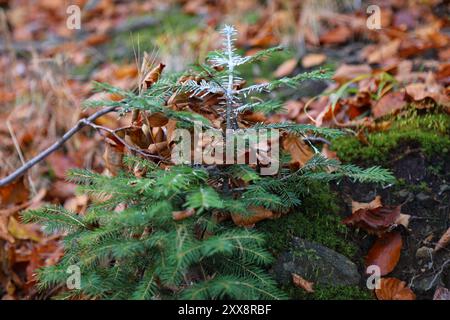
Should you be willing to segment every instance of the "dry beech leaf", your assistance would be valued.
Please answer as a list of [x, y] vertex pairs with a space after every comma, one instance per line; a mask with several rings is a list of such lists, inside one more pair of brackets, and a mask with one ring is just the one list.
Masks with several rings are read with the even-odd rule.
[[287, 117], [292, 120], [298, 117], [300, 113], [303, 109], [304, 107], [304, 103], [300, 101], [294, 100], [289, 100], [285, 103], [285, 107], [287, 111]]
[[292, 273], [292, 278], [293, 282], [296, 287], [304, 289], [305, 291], [309, 293], [313, 293], [314, 291], [313, 287], [314, 283], [306, 280], [298, 274]]
[[147, 89], [153, 84], [158, 81], [159, 78], [165, 66], [163, 63], [159, 63], [159, 65], [155, 67], [149, 72], [144, 76], [143, 81], [144, 88]]
[[443, 88], [438, 85], [428, 85], [425, 83], [413, 83], [406, 86], [406, 93], [415, 101], [420, 101], [426, 98], [429, 98], [433, 100], [437, 103], [449, 107], [450, 105], [450, 99], [447, 95], [443, 93]]
[[[65, 201], [63, 205], [65, 209], [70, 211], [72, 212], [76, 212], [80, 214], [84, 214], [87, 208], [90, 199], [88, 195], [84, 194], [82, 195], [77, 195]], [[95, 199], [99, 201], [100, 202], [106, 201], [108, 196], [110, 197], [110, 195], [106, 195], [101, 198], [99, 197]]]
[[282, 63], [275, 71], [274, 74], [275, 77], [279, 78], [287, 76], [292, 73], [295, 69], [297, 65], [298, 61], [296, 58], [291, 58]]
[[437, 251], [443, 248], [449, 244], [450, 240], [450, 227], [443, 235], [439, 240], [435, 247], [434, 251]]
[[[0, 216], [10, 216], [22, 210], [27, 208], [28, 209], [34, 208], [39, 206], [42, 200], [46, 195], [48, 191], [44, 188], [43, 188], [39, 190], [39, 191], [31, 200], [23, 202], [20, 204], [15, 206], [9, 207], [6, 209], [0, 209]], [[54, 186], [58, 182], [62, 183], [60, 182], [62, 181], [58, 181], [54, 183]], [[68, 185], [66, 183], [64, 186]]]
[[15, 92], [11, 92], [5, 91], [0, 89], [0, 102], [4, 103], [8, 103], [14, 101], [16, 98], [16, 94]]
[[133, 125], [122, 129], [116, 132], [116, 133], [120, 136], [130, 145], [143, 149], [147, 148], [151, 142], [149, 136], [148, 138], [143, 130], [143, 127]]
[[317, 54], [309, 54], [305, 55], [302, 59], [302, 66], [305, 68], [309, 68], [317, 66], [322, 64], [326, 61], [327, 57], [325, 54], [319, 53]]
[[400, 213], [399, 217], [396, 219], [395, 224], [399, 225], [403, 225], [406, 228], [408, 228], [409, 224], [409, 221], [411, 217], [411, 215], [405, 214]]
[[106, 167], [110, 173], [115, 177], [123, 167], [124, 145], [120, 144], [109, 138], [105, 138], [106, 144], [105, 151], [103, 156], [106, 164]]
[[391, 207], [387, 207], [383, 206], [372, 209], [363, 208], [356, 211], [350, 216], [343, 220], [343, 224], [350, 225], [361, 228], [371, 234], [375, 234], [379, 236], [388, 231], [391, 227], [395, 226], [400, 216], [401, 206]]
[[174, 211], [172, 214], [173, 220], [178, 221], [183, 220], [192, 216], [195, 214], [195, 210], [191, 208], [191, 209], [184, 210], [180, 211]]
[[407, 104], [404, 92], [390, 92], [382, 97], [372, 108], [372, 112], [375, 118], [381, 117], [391, 113], [395, 112], [404, 108]]
[[291, 156], [291, 165], [296, 168], [302, 167], [313, 157], [314, 153], [311, 147], [305, 143], [305, 142], [294, 135], [289, 134], [283, 137], [282, 144], [283, 149], [289, 152]]
[[328, 145], [329, 144], [324, 144], [324, 146], [322, 148], [321, 153], [325, 158], [330, 159], [338, 159], [337, 154], [337, 152], [333, 151], [331, 151]]
[[7, 185], [0, 187], [0, 208], [6, 207], [10, 205], [15, 205], [27, 201], [29, 196], [29, 191], [25, 183], [24, 177], [22, 177], [17, 180]]
[[16, 239], [21, 240], [32, 240], [38, 243], [41, 239], [35, 225], [27, 224], [22, 224], [18, 222], [15, 218], [11, 216], [9, 219], [8, 226], [8, 230], [11, 235]]
[[235, 213], [231, 214], [231, 217], [234, 223], [239, 226], [248, 227], [253, 227], [257, 222], [268, 219], [272, 219], [279, 216], [271, 211], [261, 206], [253, 207], [255, 206], [249, 208], [250, 213], [251, 211], [251, 215], [248, 216], [244, 216], [240, 214]]
[[375, 294], [378, 300], [415, 300], [416, 297], [413, 291], [408, 287], [407, 287], [405, 282], [395, 278], [380, 278], [380, 288], [375, 290]]
[[398, 232], [391, 232], [383, 235], [382, 237], [377, 239], [374, 244], [369, 251], [365, 261], [366, 267], [373, 265], [375, 265], [379, 267], [382, 276], [388, 274], [394, 269], [398, 262], [400, 258], [401, 249], [403, 244], [401, 234]]
[[165, 140], [165, 136], [163, 128], [159, 127], [155, 127], [157, 128], [152, 128], [152, 136], [155, 143], [163, 142]]
[[93, 34], [87, 38], [86, 37], [85, 43], [86, 45], [91, 46], [96, 46], [104, 43], [109, 40], [109, 36], [106, 34], [102, 34], [96, 33], [98, 34]]
[[347, 82], [356, 78], [359, 76], [371, 74], [372, 70], [370, 66], [366, 64], [360, 65], [352, 65], [342, 64], [336, 71], [333, 77], [333, 79], [339, 83], [340, 84]]
[[166, 126], [167, 138], [167, 142], [170, 147], [173, 141], [175, 137], [175, 132], [177, 123], [176, 120], [170, 119], [167, 124]]
[[354, 213], [359, 210], [362, 209], [375, 209], [381, 207], [382, 205], [380, 196], [376, 196], [371, 202], [367, 203], [360, 202], [354, 201], [352, 199], [352, 213]]
[[[359, 210], [362, 209], [376, 209], [382, 207], [381, 197], [376, 195], [375, 199], [368, 203], [364, 203], [355, 201], [352, 200], [352, 213], [354, 213]], [[402, 225], [406, 228], [408, 227], [410, 218], [411, 216], [407, 214], [400, 213], [393, 223], [395, 225]]]
[[162, 152], [166, 149], [168, 148], [167, 142], [164, 141], [162, 142], [151, 144], [149, 145], [148, 150], [151, 154], [157, 154]]
[[446, 300], [446, 301], [450, 300], [450, 292], [447, 288], [439, 286], [439, 287], [436, 288], [433, 298], [433, 300]]
[[147, 117], [148, 119], [148, 121], [151, 127], [160, 127], [164, 126], [168, 123], [169, 119], [162, 113], [158, 112], [156, 112]]
[[349, 27], [341, 25], [337, 27], [330, 30], [321, 36], [320, 37], [320, 42], [324, 44], [339, 44], [344, 43], [348, 41], [352, 35], [352, 32]]
[[253, 122], [265, 122], [267, 119], [264, 113], [260, 112], [247, 112], [242, 114], [239, 116], [243, 119], [242, 120]]
[[137, 76], [138, 72], [137, 68], [135, 64], [131, 64], [129, 65], [125, 65], [118, 68], [114, 71], [114, 74], [115, 78], [119, 79], [130, 78], [134, 78]]
[[367, 56], [367, 62], [371, 64], [375, 63], [379, 63], [388, 58], [390, 58], [396, 55], [400, 46], [400, 39], [396, 39], [386, 44], [379, 46], [375, 47], [377, 48]]
[[218, 223], [229, 220], [231, 218], [231, 214], [227, 212], [214, 211], [212, 215], [212, 220], [216, 223]]
[[5, 240], [11, 243], [14, 243], [15, 241], [14, 237], [11, 236], [8, 230], [8, 221], [9, 217], [4, 216], [0, 216], [0, 239], [1, 239]]
[[116, 93], [110, 93], [109, 96], [108, 96], [110, 100], [115, 101], [120, 101], [124, 99], [124, 96], [121, 95]]

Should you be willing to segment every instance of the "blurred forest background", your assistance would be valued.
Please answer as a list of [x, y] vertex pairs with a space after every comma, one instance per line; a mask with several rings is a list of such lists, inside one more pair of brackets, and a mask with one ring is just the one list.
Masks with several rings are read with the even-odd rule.
[[[391, 168], [401, 184], [393, 189], [376, 189], [372, 187], [356, 190], [350, 184], [331, 188], [330, 193], [340, 192], [338, 214], [349, 215], [349, 199], [368, 203], [378, 194], [386, 203], [405, 204], [401, 211], [412, 216], [408, 240], [405, 244], [394, 276], [406, 282], [419, 297], [432, 298], [438, 286], [444, 293], [450, 282], [448, 271], [449, 250], [445, 249], [431, 262], [428, 255], [449, 226], [449, 135], [450, 31], [448, 2], [435, 0], [350, 1], [314, 0], [187, 0], [120, 1], [114, 0], [0, 0], [0, 177], [6, 176], [53, 143], [81, 118], [93, 113], [91, 109], [83, 109], [82, 104], [86, 99], [104, 98], [105, 94], [92, 92], [92, 81], [104, 82], [128, 90], [137, 89], [138, 67], [135, 56], [148, 51], [156, 66], [160, 61], [166, 65], [165, 72], [179, 72], [204, 59], [206, 54], [220, 46], [218, 29], [225, 24], [233, 24], [238, 30], [237, 46], [242, 54], [251, 54], [268, 47], [282, 45], [288, 49], [242, 71], [252, 84], [319, 68], [334, 70], [333, 79], [321, 81], [307, 81], [298, 88], [278, 91], [275, 95], [284, 101], [285, 111], [263, 121], [291, 121], [340, 128], [353, 132], [352, 139], [331, 142], [321, 152], [346, 162], [379, 165]], [[107, 174], [111, 160], [104, 156], [106, 142], [102, 136], [92, 130], [83, 129], [60, 149], [34, 167], [22, 178], [0, 188], [0, 298], [5, 299], [45, 298], [53, 294], [36, 291], [34, 273], [37, 268], [54, 264], [63, 253], [59, 236], [44, 236], [37, 225], [21, 223], [20, 211], [49, 203], [59, 204], [82, 215], [92, 200], [87, 195], [75, 193], [75, 184], [65, 181], [66, 170], [73, 168], [85, 168]], [[360, 234], [342, 230], [334, 218], [325, 220], [339, 230], [340, 239], [355, 244], [351, 249], [343, 245], [333, 244], [361, 267], [371, 243]], [[122, 128], [131, 122], [129, 114], [119, 118], [109, 114], [97, 119], [97, 124], [111, 128]], [[66, 24], [70, 4], [81, 7], [81, 29], [69, 29]], [[380, 28], [369, 29], [367, 7], [372, 4], [380, 6]], [[323, 220], [313, 220], [322, 225], [303, 237], [320, 242], [318, 230], [325, 227]], [[404, 116], [403, 122], [397, 123], [397, 115]], [[281, 226], [295, 235], [297, 231]], [[326, 239], [322, 244], [330, 246]]]

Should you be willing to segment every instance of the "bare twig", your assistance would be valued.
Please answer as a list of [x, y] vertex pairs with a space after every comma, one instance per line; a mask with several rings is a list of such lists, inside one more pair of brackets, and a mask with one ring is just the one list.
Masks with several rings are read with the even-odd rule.
[[318, 137], [308, 136], [303, 138], [303, 141], [315, 143], [313, 142], [320, 142], [329, 145], [331, 145], [331, 142], [328, 140], [322, 137]]
[[444, 262], [441, 266], [439, 270], [434, 276], [428, 287], [427, 286], [426, 291], [430, 290], [431, 289], [438, 278], [442, 273], [447, 265], [448, 264], [450, 263], [450, 259], [449, 259], [445, 261]]
[[22, 166], [6, 177], [0, 180], [0, 187], [10, 183], [17, 178], [21, 176], [28, 170], [35, 165], [47, 157], [52, 153], [58, 149], [77, 132], [83, 128], [87, 124], [108, 113], [115, 111], [117, 109], [117, 105], [100, 110], [88, 117], [79, 120], [74, 127], [73, 127], [68, 131], [57, 141], [48, 148], [40, 153], [36, 156], [27, 162]]
[[140, 149], [128, 144], [126, 141], [116, 134], [116, 130], [113, 130], [109, 128], [94, 124], [88, 119], [82, 119], [79, 121], [81, 121], [86, 125], [91, 127], [99, 131], [103, 131], [107, 132], [113, 136], [128, 149], [137, 153], [145, 157], [152, 158], [160, 160], [166, 160], [166, 159], [160, 156], [151, 154], [141, 149]]

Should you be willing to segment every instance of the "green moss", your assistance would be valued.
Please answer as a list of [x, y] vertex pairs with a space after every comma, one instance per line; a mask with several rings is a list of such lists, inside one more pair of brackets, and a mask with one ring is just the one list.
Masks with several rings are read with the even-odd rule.
[[402, 143], [409, 143], [413, 142], [418, 143], [424, 154], [430, 157], [437, 154], [444, 154], [449, 152], [450, 148], [450, 116], [446, 114], [432, 112], [424, 115], [418, 115], [417, 112], [412, 111], [405, 115], [394, 120], [390, 129], [386, 131], [367, 134], [368, 145], [364, 145], [355, 136], [339, 138], [333, 141], [333, 150], [337, 151], [337, 155], [342, 161], [351, 163], [363, 161], [369, 163], [374, 163], [379, 164], [388, 160], [397, 146]]
[[257, 226], [260, 231], [265, 232], [270, 240], [269, 245], [271, 250], [275, 253], [285, 250], [289, 247], [293, 237], [299, 237], [311, 241], [319, 243], [348, 257], [352, 257], [356, 252], [357, 248], [354, 244], [346, 239], [348, 229], [341, 223], [341, 219], [337, 214], [339, 211], [336, 195], [330, 190], [328, 186], [321, 184], [312, 184], [305, 192], [305, 196], [299, 210], [291, 213], [276, 220], [270, 220], [262, 222]]
[[366, 289], [362, 289], [356, 286], [351, 286], [329, 287], [322, 287], [318, 286], [314, 293], [314, 299], [319, 300], [369, 300], [373, 299], [372, 292]]
[[309, 293], [302, 289], [291, 285], [288, 287], [284, 287], [283, 290], [285, 290], [290, 298], [296, 300], [373, 300], [374, 298], [373, 294], [370, 290], [356, 286], [336, 286], [336, 287], [320, 285], [314, 285], [314, 293]]

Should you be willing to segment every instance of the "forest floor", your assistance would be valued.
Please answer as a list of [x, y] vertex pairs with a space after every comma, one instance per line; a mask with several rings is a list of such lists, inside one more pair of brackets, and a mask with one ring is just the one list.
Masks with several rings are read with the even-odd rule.
[[[297, 88], [277, 91], [277, 98], [284, 101], [286, 112], [270, 116], [266, 121], [284, 120], [340, 128], [348, 132], [348, 136], [318, 145], [326, 156], [364, 167], [375, 165], [391, 169], [397, 180], [395, 184], [387, 186], [354, 183], [345, 180], [335, 184], [312, 186], [315, 196], [305, 200], [300, 211], [278, 219], [260, 222], [256, 228], [269, 233], [276, 240], [269, 244], [278, 261], [272, 271], [283, 270], [288, 263], [282, 259], [293, 259], [294, 269], [302, 258], [288, 256], [295, 251], [295, 238], [319, 244], [343, 256], [356, 266], [358, 277], [355, 282], [350, 275], [340, 275], [343, 284], [335, 286], [317, 272], [308, 279], [316, 283], [315, 293], [309, 293], [285, 280], [279, 280], [292, 298], [311, 299], [374, 299], [374, 295], [366, 286], [367, 257], [379, 237], [354, 226], [342, 224], [343, 219], [353, 216], [352, 202], [369, 203], [379, 196], [383, 207], [401, 206], [401, 213], [410, 216], [408, 222], [398, 224], [394, 231], [401, 234], [401, 245], [394, 248], [390, 242], [376, 252], [377, 258], [394, 267], [385, 276], [405, 281], [419, 299], [432, 299], [438, 287], [450, 289], [450, 246], [434, 252], [435, 245], [450, 226], [450, 49], [449, 11], [443, 1], [377, 1], [381, 8], [381, 29], [367, 29], [365, 8], [335, 7], [302, 7], [299, 1], [273, 1], [273, 5], [263, 6], [257, 1], [237, 1], [232, 5], [223, 0], [214, 5], [204, 0], [176, 1], [170, 6], [161, 1], [99, 1], [91, 8], [84, 8], [81, 30], [71, 30], [66, 27], [65, 1], [37, 1], [32, 5], [23, 0], [1, 1], [0, 28], [3, 36], [0, 42], [0, 69], [4, 76], [0, 82], [0, 178], [5, 176], [47, 147], [82, 118], [93, 112], [82, 108], [83, 100], [99, 98], [104, 94], [92, 92], [92, 81], [105, 82], [131, 91], [136, 88], [138, 70], [134, 54], [146, 51], [158, 62], [166, 63], [166, 72], [177, 72], [204, 58], [207, 52], [220, 46], [217, 28], [224, 23], [234, 24], [239, 31], [238, 45], [241, 52], [249, 54], [274, 45], [284, 44], [288, 49], [242, 72], [244, 78], [256, 83], [319, 68], [328, 68], [335, 71], [332, 79], [324, 81], [307, 81]], [[36, 225], [20, 224], [20, 211], [49, 203], [59, 204], [82, 215], [92, 199], [75, 191], [75, 185], [64, 180], [67, 169], [81, 167], [104, 173], [108, 169], [102, 154], [106, 144], [100, 135], [84, 129], [59, 150], [31, 170], [25, 178], [0, 189], [0, 295], [3, 299], [46, 298], [50, 293], [40, 293], [36, 290], [34, 275], [36, 268], [56, 263], [63, 253], [60, 236], [45, 237]], [[124, 127], [130, 123], [129, 115], [119, 118], [107, 115], [99, 119], [99, 124], [113, 128]], [[304, 22], [307, 15], [314, 16], [319, 25]]]

